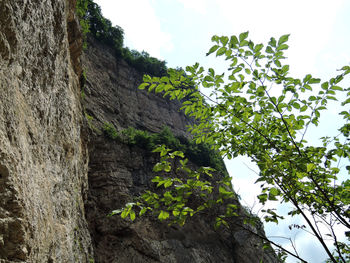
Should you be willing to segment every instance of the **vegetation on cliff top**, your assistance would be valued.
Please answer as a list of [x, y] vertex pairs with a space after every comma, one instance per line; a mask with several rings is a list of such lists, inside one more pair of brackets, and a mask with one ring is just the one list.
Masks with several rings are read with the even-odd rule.
[[122, 58], [130, 65], [137, 69], [138, 71], [155, 76], [161, 76], [166, 75], [167, 69], [166, 62], [150, 56], [147, 52], [144, 51], [140, 52], [135, 50], [131, 50], [127, 47], [123, 47], [124, 41], [124, 33], [121, 27], [112, 25], [111, 21], [103, 17], [100, 6], [90, 0], [78, 0], [77, 3], [76, 9], [84, 35], [89, 34], [101, 42], [113, 48], [115, 52], [116, 57]]

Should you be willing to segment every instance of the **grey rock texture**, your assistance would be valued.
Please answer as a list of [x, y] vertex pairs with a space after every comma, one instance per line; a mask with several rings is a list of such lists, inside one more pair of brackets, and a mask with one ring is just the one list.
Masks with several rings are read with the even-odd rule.
[[[270, 252], [263, 251], [261, 240], [238, 225], [242, 225], [242, 218], [246, 216], [244, 210], [240, 207], [240, 217], [232, 221], [232, 230], [228, 231], [223, 229], [214, 231], [213, 227], [214, 211], [208, 212], [193, 218], [183, 227], [171, 226], [148, 217], [138, 219], [133, 223], [118, 216], [106, 217], [112, 210], [120, 208], [127, 202], [147, 188], [152, 187], [150, 181], [153, 176], [152, 169], [157, 160], [157, 156], [135, 146], [131, 147], [112, 140], [103, 135], [102, 128], [104, 122], [113, 123], [118, 130], [130, 127], [156, 132], [165, 125], [171, 128], [175, 134], [189, 136], [186, 132], [186, 126], [191, 122], [179, 111], [179, 104], [173, 101], [169, 101], [157, 95], [138, 90], [137, 86], [141, 83], [142, 75], [129, 66], [123, 61], [115, 57], [113, 51], [102, 44], [90, 38], [88, 47], [83, 56], [83, 67], [87, 76], [86, 84], [84, 89], [85, 97], [83, 105], [87, 114], [94, 118], [88, 122], [92, 131], [89, 143], [89, 192], [86, 204], [86, 213], [94, 248], [95, 262], [170, 262], [193, 262], [197, 263], [212, 262], [259, 263], [261, 259], [266, 263], [278, 262], [274, 254]], [[263, 229], [251, 227], [250, 230], [264, 235]]]
[[83, 197], [87, 184], [87, 149], [81, 137], [82, 110], [80, 104], [79, 76], [80, 72], [81, 35], [75, 14], [75, 0], [48, 0], [44, 1], [30, 0], [0, 0], [0, 13], [0, 262], [88, 262], [92, 252], [90, 237], [84, 217]]
[[140, 129], [147, 130], [151, 132], [159, 132], [165, 125], [171, 128], [175, 134], [187, 136], [186, 126], [191, 121], [184, 115], [179, 113], [180, 104], [176, 101], [169, 101], [158, 95], [138, 90], [137, 87], [141, 83], [143, 75], [127, 65], [125, 61], [115, 59], [113, 50], [89, 37], [89, 46], [84, 55], [84, 61], [83, 66], [86, 71], [87, 81], [84, 90], [86, 97], [85, 105], [87, 113], [97, 120], [113, 123], [117, 129], [124, 129], [131, 126]]

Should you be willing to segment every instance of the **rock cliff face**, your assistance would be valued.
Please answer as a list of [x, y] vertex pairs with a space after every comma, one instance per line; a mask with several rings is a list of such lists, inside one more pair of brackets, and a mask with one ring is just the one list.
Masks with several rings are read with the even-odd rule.
[[[190, 121], [179, 110], [177, 102], [170, 102], [159, 96], [136, 90], [143, 76], [123, 61], [115, 58], [112, 50], [91, 39], [83, 57], [83, 64], [80, 60], [82, 39], [74, 10], [76, 0], [0, 0], [0, 251], [0, 262], [141, 262], [234, 262], [238, 263], [253, 262], [277, 262], [273, 253], [263, 252], [260, 239], [236, 226], [231, 232], [220, 230], [214, 232], [211, 222], [213, 216], [209, 213], [204, 216], [193, 218], [184, 228], [170, 227], [146, 216], [133, 223], [118, 217], [105, 217], [110, 211], [120, 207], [150, 185], [149, 180], [153, 176], [152, 169], [158, 157], [136, 146], [132, 147], [109, 139], [99, 132], [104, 122], [113, 123], [118, 130], [130, 127], [157, 132], [166, 124], [175, 134], [187, 136], [186, 126]], [[81, 96], [79, 80], [83, 67], [87, 76], [83, 100]], [[93, 117], [86, 120], [83, 113]], [[264, 232], [252, 227], [253, 232]]]
[[85, 220], [83, 198], [87, 184], [87, 149], [81, 138], [82, 111], [79, 100], [80, 96], [79, 75], [80, 65], [79, 58], [81, 51], [81, 35], [75, 17], [75, 1], [71, 0], [24, 1], [10, 0], [0, 0], [0, 13], [0, 262], [88, 262], [92, 252], [90, 237]]
[[188, 135], [186, 132], [186, 125], [188, 125], [190, 120], [182, 114], [178, 114], [180, 105], [177, 101], [170, 102], [162, 97], [151, 93], [143, 92], [137, 89], [142, 80], [143, 75], [131, 67], [124, 61], [116, 59], [113, 50], [107, 46], [89, 37], [88, 49], [84, 53], [83, 67], [86, 71], [87, 81], [84, 91], [86, 98], [84, 105], [87, 113], [96, 119], [98, 124], [103, 121], [113, 123], [118, 130], [130, 127], [134, 127], [138, 129], [147, 130], [151, 132], [159, 132], [163, 126], [168, 126], [178, 135]]
[[[153, 176], [152, 169], [157, 160], [157, 156], [135, 146], [131, 147], [114, 141], [102, 135], [98, 131], [104, 122], [113, 123], [118, 130], [129, 127], [147, 130], [153, 132], [158, 132], [165, 125], [171, 128], [176, 135], [187, 135], [186, 127], [190, 122], [179, 109], [178, 104], [151, 93], [137, 90], [137, 86], [141, 83], [142, 75], [114, 56], [114, 52], [91, 38], [84, 56], [83, 65], [87, 76], [84, 105], [86, 113], [94, 118], [90, 123], [95, 131], [90, 137], [89, 148], [90, 159], [89, 166], [89, 192], [86, 204], [86, 212], [93, 243], [96, 262], [230, 262], [248, 263], [258, 262], [277, 262], [273, 253], [263, 253], [261, 240], [236, 225], [230, 232], [224, 230], [214, 231], [213, 226], [213, 215], [209, 213], [192, 219], [182, 228], [174, 226], [170, 227], [151, 218], [142, 218], [132, 223], [117, 216], [113, 217], [105, 217], [111, 210], [120, 208], [143, 190], [150, 187], [150, 181]], [[240, 214], [244, 216], [244, 210], [240, 208]], [[251, 231], [263, 231], [252, 227]], [[237, 223], [242, 223], [241, 219], [237, 219]]]

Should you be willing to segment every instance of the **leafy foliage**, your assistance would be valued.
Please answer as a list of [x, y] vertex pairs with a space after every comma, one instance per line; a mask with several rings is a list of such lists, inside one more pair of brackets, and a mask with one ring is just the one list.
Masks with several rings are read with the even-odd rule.
[[146, 51], [140, 52], [123, 47], [124, 37], [124, 32], [121, 27], [112, 25], [111, 21], [103, 17], [100, 6], [91, 0], [78, 0], [76, 11], [79, 17], [81, 26], [84, 34], [90, 33], [95, 38], [101, 42], [113, 48], [117, 57], [123, 58], [130, 65], [134, 67], [141, 72], [157, 76], [161, 76], [166, 74], [166, 62], [162, 61], [150, 56]]
[[[152, 181], [156, 186], [158, 191], [154, 192], [147, 190], [135, 203], [129, 203], [122, 209], [115, 210], [109, 215], [121, 214], [122, 218], [130, 217], [132, 221], [136, 219], [136, 212], [141, 216], [148, 212], [157, 216], [160, 221], [167, 220], [172, 224], [175, 223], [181, 225], [185, 224], [187, 218], [195, 215], [206, 209], [222, 203], [228, 199], [238, 200], [232, 191], [229, 177], [220, 177], [220, 179], [215, 179], [213, 175], [214, 169], [209, 167], [201, 167], [196, 171], [191, 170], [188, 165], [188, 160], [181, 151], [172, 151], [163, 144], [153, 151], [160, 153], [160, 160], [154, 167], [152, 171], [162, 173], [162, 175], [153, 177]], [[222, 224], [227, 224], [223, 217], [236, 215], [237, 205], [230, 203], [227, 207], [225, 214], [220, 216], [216, 221], [215, 227], [219, 227]]]
[[76, 5], [76, 12], [78, 16], [80, 25], [82, 29], [82, 31], [84, 38], [83, 48], [85, 49], [87, 48], [86, 35], [90, 32], [89, 29], [89, 23], [85, 18], [85, 14], [87, 13], [88, 7], [88, 0], [77, 0]]
[[156, 58], [152, 57], [146, 52], [145, 51], [139, 52], [135, 50], [131, 50], [127, 47], [122, 49], [122, 56], [128, 63], [130, 65], [134, 67], [139, 71], [141, 72], [150, 74], [154, 76], [162, 76], [166, 75], [167, 71], [166, 62], [164, 61], [159, 60]]
[[111, 21], [103, 17], [101, 10], [98, 4], [94, 3], [92, 0], [88, 0], [87, 11], [84, 17], [85, 20], [88, 21], [90, 28], [90, 32], [95, 38], [103, 43], [108, 45], [114, 48], [117, 54], [117, 55], [121, 55], [123, 44], [124, 37], [124, 33], [121, 27], [117, 26], [113, 27]]
[[104, 123], [103, 129], [106, 135], [110, 138], [127, 144], [131, 146], [135, 145], [148, 151], [152, 151], [160, 145], [164, 145], [174, 150], [183, 152], [191, 161], [199, 166], [209, 166], [221, 173], [227, 174], [227, 172], [224, 163], [219, 154], [208, 145], [204, 144], [198, 144], [184, 137], [176, 138], [168, 127], [164, 127], [159, 133], [150, 133], [146, 131], [137, 129], [130, 127], [118, 133], [112, 124], [108, 123]]
[[104, 131], [108, 137], [114, 140], [119, 140], [120, 138], [120, 137], [116, 129], [114, 128], [113, 124], [109, 123], [105, 122], [107, 123], [104, 123], [103, 128]]
[[[287, 41], [290, 35], [283, 35], [279, 39], [271, 38], [267, 45], [253, 43], [248, 37], [248, 32], [244, 32], [236, 36], [212, 36], [213, 45], [207, 55], [214, 54], [218, 57], [224, 57], [228, 64], [228, 75], [226, 80], [224, 74], [216, 74], [212, 67], [206, 72], [198, 63], [191, 67], [186, 67], [186, 73], [168, 69], [169, 76], [160, 78], [144, 75], [144, 83], [138, 88], [165, 94], [168, 98], [182, 101], [184, 114], [194, 117], [198, 122], [189, 129], [195, 137], [196, 144], [204, 142], [216, 148], [222, 155], [230, 159], [242, 155], [249, 156], [256, 163], [260, 170], [259, 177], [256, 182], [261, 184], [261, 194], [257, 197], [263, 205], [268, 201], [276, 201], [292, 204], [293, 208], [287, 214], [292, 217], [299, 215], [304, 219], [307, 230], [315, 236], [329, 256], [330, 262], [347, 262], [350, 245], [340, 241], [334, 229], [334, 225], [342, 225], [346, 228], [350, 229], [350, 217], [349, 180], [343, 180], [339, 176], [340, 172], [350, 174], [350, 165], [340, 166], [341, 161], [345, 162], [350, 160], [350, 114], [347, 107], [350, 102], [350, 88], [344, 89], [338, 85], [350, 71], [350, 66], [344, 66], [338, 75], [325, 82], [308, 74], [302, 79], [291, 77], [289, 71], [289, 65], [284, 64], [284, 51], [288, 49]], [[322, 111], [326, 110], [330, 101], [338, 102], [338, 94], [344, 99], [337, 104], [339, 108], [343, 107], [339, 114], [345, 122], [338, 129], [339, 135], [331, 137], [327, 136], [321, 137], [319, 146], [312, 146], [305, 138], [310, 126], [318, 126]], [[283, 218], [274, 209], [266, 209], [264, 221], [277, 223]], [[326, 238], [331, 238], [335, 246], [334, 256], [325, 241]], [[326, 234], [320, 231], [320, 225], [324, 225], [330, 231]], [[301, 260], [296, 252], [286, 251]], [[202, 93], [202, 89], [208, 89], [207, 93]]]

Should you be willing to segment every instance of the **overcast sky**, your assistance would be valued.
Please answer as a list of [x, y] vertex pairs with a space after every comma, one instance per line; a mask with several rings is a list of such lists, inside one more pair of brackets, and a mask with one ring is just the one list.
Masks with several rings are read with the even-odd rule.
[[[277, 38], [284, 34], [291, 34], [289, 42], [290, 49], [287, 54], [292, 74], [297, 77], [302, 77], [309, 73], [326, 80], [336, 74], [336, 70], [350, 63], [350, 0], [344, 0], [208, 0], [95, 0], [102, 8], [103, 15], [112, 21], [113, 25], [120, 25], [125, 31], [125, 46], [141, 51], [145, 50], [151, 55], [166, 61], [169, 67], [183, 67], [199, 62], [207, 68], [212, 66], [218, 72], [226, 70], [224, 66], [213, 57], [205, 57], [206, 53], [212, 45], [210, 40], [212, 35], [236, 35], [245, 31], [250, 31], [249, 37], [255, 42], [267, 42], [272, 36]], [[260, 187], [252, 184], [257, 179], [252, 169], [257, 171], [248, 159], [241, 158], [226, 164], [233, 179], [234, 187], [242, 197], [243, 204], [252, 207], [256, 198], [253, 190], [258, 192]], [[296, 222], [291, 221], [277, 226], [265, 226], [268, 236], [282, 235], [295, 237], [301, 256], [311, 262], [321, 262], [325, 259], [325, 255], [315, 239], [303, 232], [295, 233], [290, 233], [287, 225]], [[320, 132], [332, 133], [329, 129], [336, 126], [337, 119], [333, 116], [335, 112], [331, 112], [324, 119], [326, 124], [310, 132], [314, 135]], [[296, 262], [290, 258], [289, 262]]]

